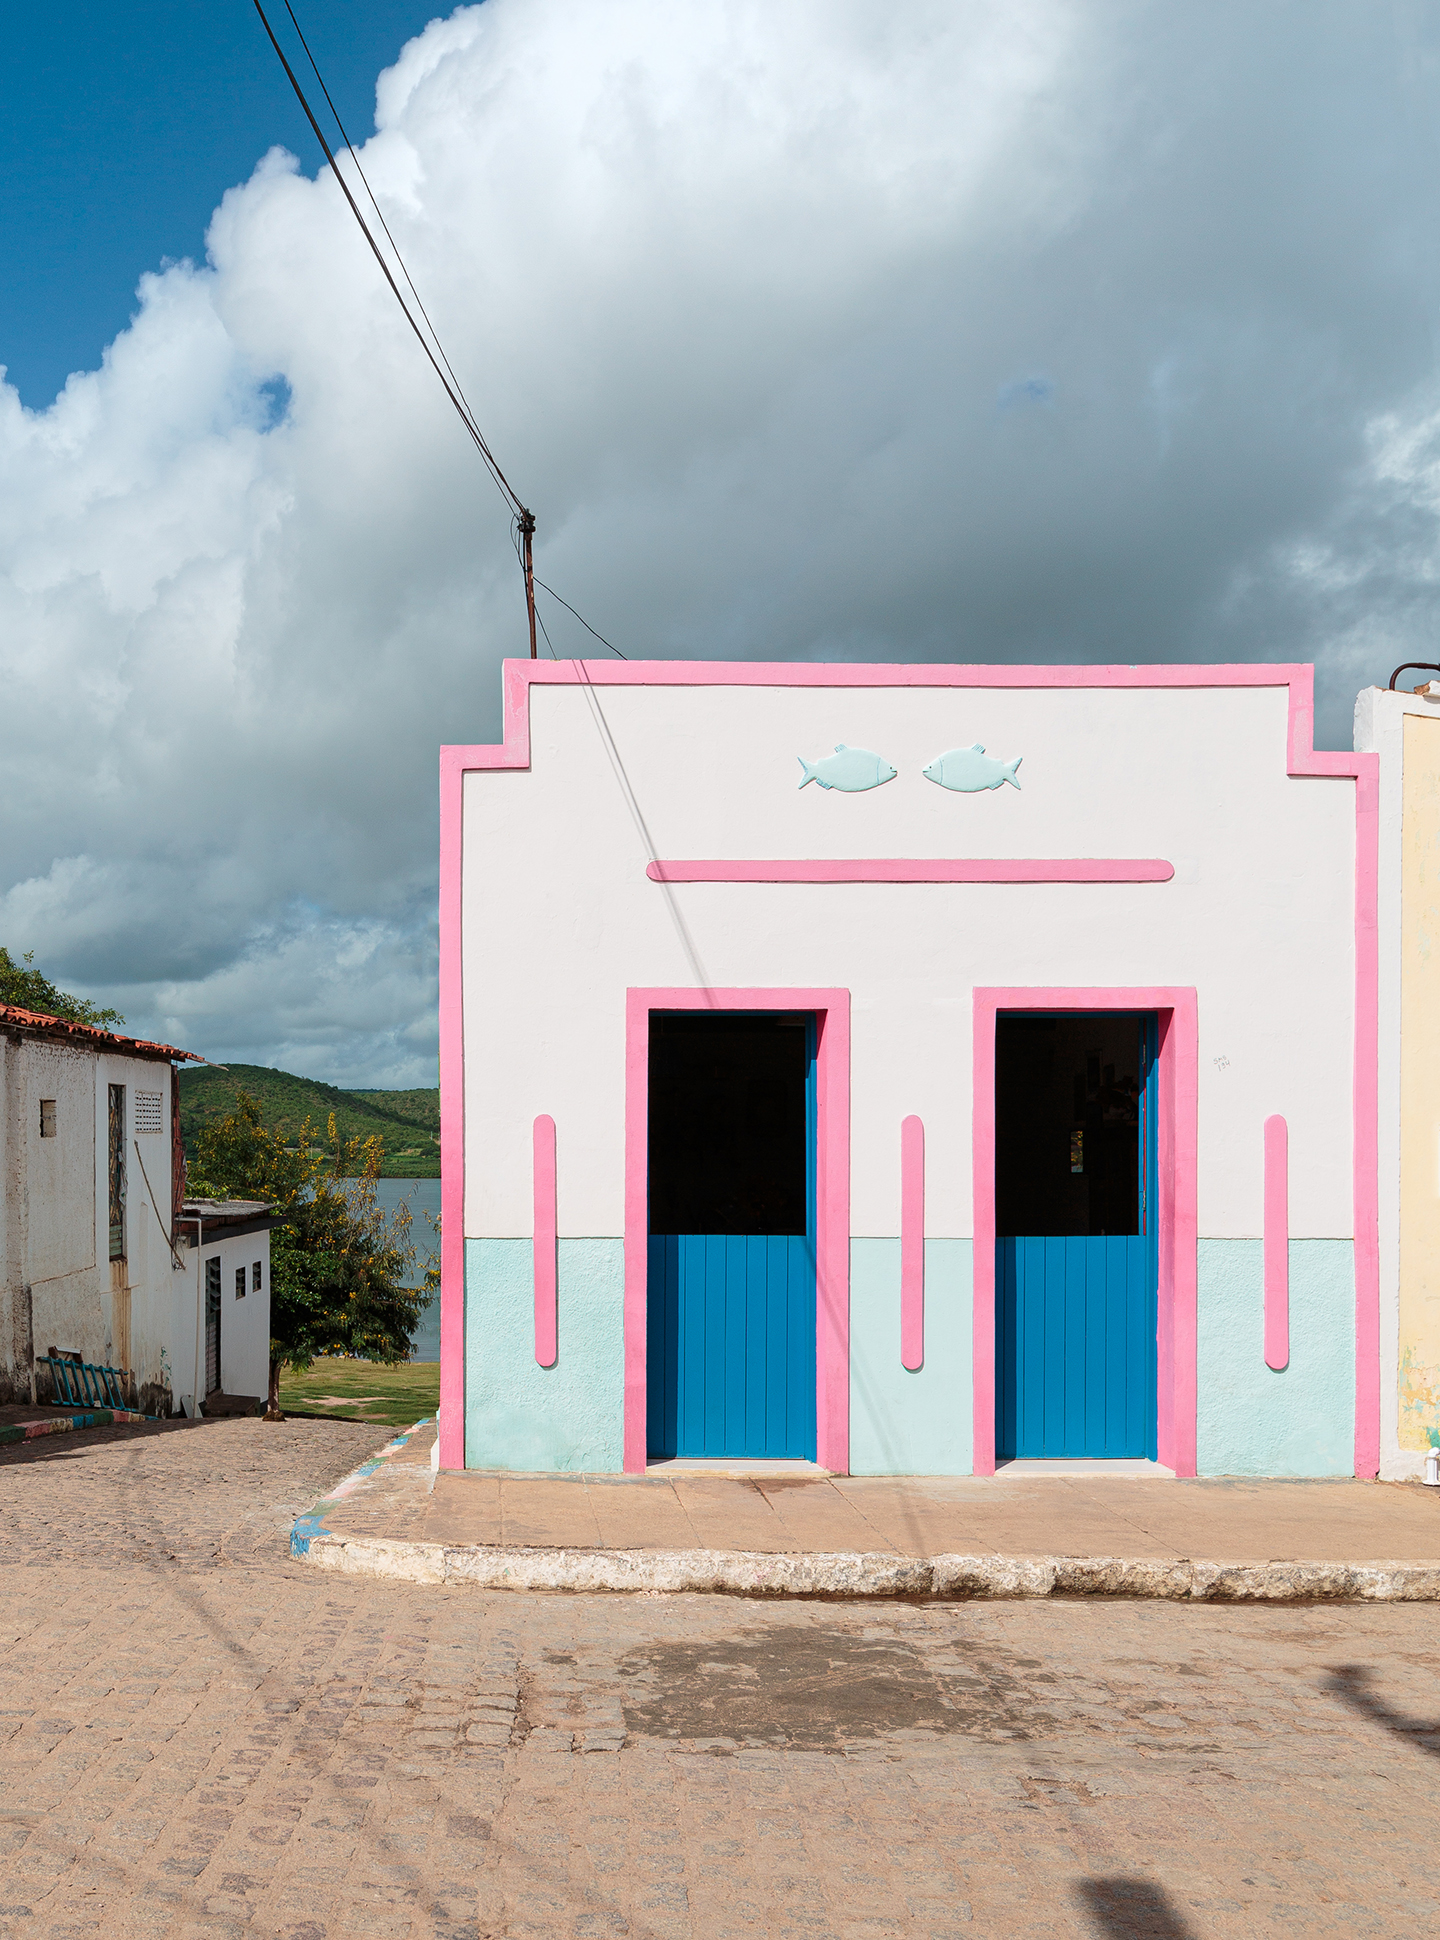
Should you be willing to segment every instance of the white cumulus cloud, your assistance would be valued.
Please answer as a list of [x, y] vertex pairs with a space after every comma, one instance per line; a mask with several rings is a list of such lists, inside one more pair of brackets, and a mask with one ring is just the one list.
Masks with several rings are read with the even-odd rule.
[[[431, 25], [381, 78], [364, 165], [496, 454], [540, 520], [540, 571], [632, 656], [1032, 659], [1316, 658], [1328, 738], [1342, 740], [1354, 686], [1433, 646], [1440, 453], [1434, 374], [1437, 51], [1427, 16], [1342, 5], [1085, 6], [1054, 0], [781, 1], [489, 0]], [[329, 179], [274, 151], [216, 209], [205, 260], [144, 276], [132, 325], [43, 412], [0, 386], [0, 746], [6, 780], [0, 940], [192, 1048], [356, 1083], [433, 1082], [436, 748], [497, 734], [500, 657], [525, 650], [523, 609], [506, 516]], [[558, 650], [592, 646], [561, 607], [543, 604]]]

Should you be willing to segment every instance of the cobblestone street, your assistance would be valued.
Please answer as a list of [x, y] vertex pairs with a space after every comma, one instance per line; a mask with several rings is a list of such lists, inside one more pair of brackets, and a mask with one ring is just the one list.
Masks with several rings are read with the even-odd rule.
[[1107, 1602], [859, 1606], [651, 1596], [544, 1599], [337, 1579], [288, 1559], [290, 1517], [374, 1448], [376, 1430], [337, 1423], [240, 1421], [60, 1437], [0, 1454], [4, 1760], [0, 1770], [0, 1932], [30, 1935], [480, 1936], [484, 1935], [823, 1936], [1406, 1934], [1434, 1924], [1440, 1886], [1434, 1822], [1440, 1706], [1434, 1606], [1238, 1608]]

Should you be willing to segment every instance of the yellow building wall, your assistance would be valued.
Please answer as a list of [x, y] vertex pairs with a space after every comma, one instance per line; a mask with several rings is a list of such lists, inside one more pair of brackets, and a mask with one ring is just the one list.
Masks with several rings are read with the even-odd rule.
[[1424, 1450], [1440, 1437], [1440, 719], [1408, 714], [1404, 718], [1401, 856], [1401, 974], [1399, 1365], [1399, 1443], [1404, 1450]]

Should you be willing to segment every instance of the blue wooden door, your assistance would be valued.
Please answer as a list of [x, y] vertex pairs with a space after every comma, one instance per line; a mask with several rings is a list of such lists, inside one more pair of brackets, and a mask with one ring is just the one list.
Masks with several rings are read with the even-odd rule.
[[647, 1443], [652, 1456], [815, 1459], [815, 1037], [813, 1020], [737, 1014], [652, 1018], [647, 1336]]
[[1000, 1458], [1155, 1457], [1157, 1447], [1156, 1024], [1153, 1016], [1095, 1013], [997, 1019], [996, 1450]]

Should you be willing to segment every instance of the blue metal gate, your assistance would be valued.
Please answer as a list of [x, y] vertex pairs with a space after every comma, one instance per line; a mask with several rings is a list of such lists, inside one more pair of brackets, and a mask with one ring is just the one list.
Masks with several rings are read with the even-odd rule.
[[[1157, 1457], [1156, 1021], [1153, 1016], [1074, 1014], [1050, 1021], [1057, 1026], [1047, 1070], [1043, 1047], [1027, 1060], [1038, 1103], [1002, 1092], [1007, 1084], [1024, 1090], [1027, 1058], [1002, 1055], [1000, 1034], [1013, 1019], [997, 1020], [996, 1452], [998, 1457]], [[1133, 1030], [1133, 1072], [1119, 1069]], [[1071, 1086], [1067, 1124], [1054, 1108]], [[1000, 1173], [1008, 1162], [1014, 1172], [1004, 1188]], [[1090, 1040], [1113, 1052], [1086, 1051]]]
[[[763, 1213], [767, 1199], [765, 1181], [751, 1172], [748, 1187], [727, 1199], [715, 1180], [684, 1180], [678, 1193], [656, 1187], [656, 1168], [707, 1164], [703, 1143], [676, 1155], [683, 1139], [657, 1106], [654, 1056], [651, 1095], [651, 1230], [648, 1242], [647, 1329], [647, 1444], [653, 1456], [815, 1459], [815, 1030], [813, 1020], [750, 1017], [749, 1053], [768, 1023], [804, 1028], [803, 1053], [792, 1038], [785, 1082], [790, 1091], [777, 1108], [789, 1114], [790, 1149], [780, 1155], [793, 1169], [793, 1188], [779, 1209], [751, 1223], [789, 1226], [792, 1231], [655, 1231], [673, 1206], [726, 1211], [726, 1225], [744, 1224], [746, 1201]], [[730, 1165], [744, 1167], [746, 1125], [736, 1120], [734, 1141], [722, 1139]], [[734, 1105], [734, 1089], [710, 1114], [712, 1118]], [[696, 1042], [704, 1042], [706, 1017], [691, 1026]], [[763, 1140], [771, 1130], [763, 1123], [750, 1128]], [[725, 1039], [715, 1036], [723, 1060]]]

